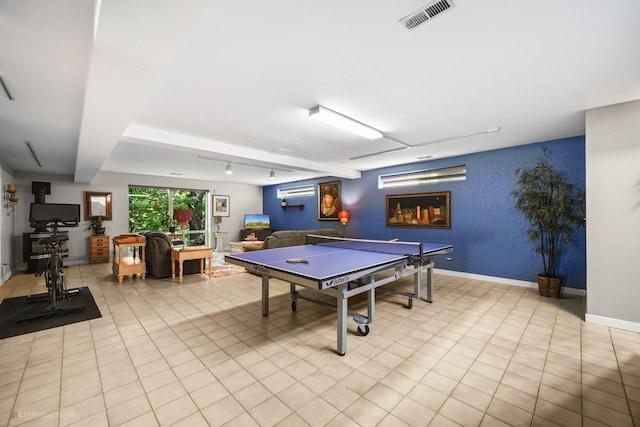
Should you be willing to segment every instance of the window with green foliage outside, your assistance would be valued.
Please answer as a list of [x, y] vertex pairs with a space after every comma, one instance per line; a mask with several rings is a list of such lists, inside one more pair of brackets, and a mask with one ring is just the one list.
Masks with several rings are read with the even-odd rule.
[[[147, 231], [157, 231], [169, 233], [171, 238], [182, 239], [182, 233], [188, 246], [207, 244], [208, 229], [207, 218], [207, 209], [208, 191], [184, 189], [129, 186], [129, 233], [139, 233]], [[192, 217], [184, 229], [173, 220], [173, 209], [188, 209], [192, 211]], [[176, 226], [175, 231], [170, 232], [170, 227]]]

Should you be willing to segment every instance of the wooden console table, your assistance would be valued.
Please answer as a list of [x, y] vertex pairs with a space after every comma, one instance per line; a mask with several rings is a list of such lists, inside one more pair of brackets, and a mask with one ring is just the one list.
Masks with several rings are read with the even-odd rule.
[[112, 270], [114, 275], [117, 275], [119, 284], [123, 282], [123, 276], [131, 274], [131, 275], [140, 274], [142, 279], [145, 279], [146, 275], [145, 249], [146, 243], [146, 237], [138, 235], [121, 235], [113, 237], [113, 259]]
[[211, 247], [196, 246], [192, 247], [188, 247], [180, 248], [182, 247], [172, 248], [171, 251], [172, 279], [175, 279], [175, 274], [176, 260], [178, 263], [179, 282], [182, 283], [183, 279], [183, 263], [185, 260], [200, 259], [200, 266], [201, 274], [204, 274], [204, 262], [205, 258], [208, 259], [209, 267], [209, 278], [212, 278], [212, 268], [213, 248]]

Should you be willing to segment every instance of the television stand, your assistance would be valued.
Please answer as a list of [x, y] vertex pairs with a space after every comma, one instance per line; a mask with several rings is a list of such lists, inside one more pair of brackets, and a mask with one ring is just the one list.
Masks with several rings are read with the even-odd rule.
[[259, 229], [255, 230], [249, 229], [244, 229], [240, 231], [240, 241], [243, 241], [247, 239], [247, 236], [251, 235], [253, 233], [255, 234], [256, 240], [260, 240], [262, 241], [268, 236], [273, 233], [273, 229]]

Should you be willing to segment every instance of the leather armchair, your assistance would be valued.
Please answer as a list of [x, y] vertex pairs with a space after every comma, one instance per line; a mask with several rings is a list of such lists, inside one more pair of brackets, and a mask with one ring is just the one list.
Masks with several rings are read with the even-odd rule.
[[[146, 238], [145, 258], [147, 273], [155, 278], [164, 278], [171, 277], [171, 253], [172, 243], [168, 236], [162, 232], [151, 231], [142, 233]], [[200, 260], [188, 260], [183, 262], [183, 275], [189, 274], [200, 273]], [[177, 265], [176, 267], [176, 275], [177, 273]]]

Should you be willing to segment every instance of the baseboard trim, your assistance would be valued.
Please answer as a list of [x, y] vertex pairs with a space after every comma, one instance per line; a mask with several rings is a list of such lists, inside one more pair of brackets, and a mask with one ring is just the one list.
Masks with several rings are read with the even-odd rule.
[[604, 326], [625, 330], [633, 332], [640, 332], [640, 323], [633, 322], [627, 321], [595, 315], [589, 314], [585, 314], [585, 322], [599, 325]]
[[[539, 288], [537, 282], [532, 282], [513, 279], [490, 276], [481, 275], [470, 273], [434, 268], [434, 272], [438, 274], [453, 276], [491, 282], [535, 289]], [[560, 292], [561, 295], [567, 295], [586, 296], [586, 290], [562, 286]]]

